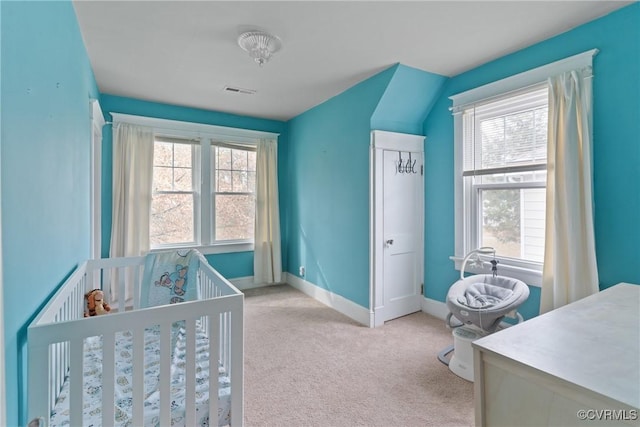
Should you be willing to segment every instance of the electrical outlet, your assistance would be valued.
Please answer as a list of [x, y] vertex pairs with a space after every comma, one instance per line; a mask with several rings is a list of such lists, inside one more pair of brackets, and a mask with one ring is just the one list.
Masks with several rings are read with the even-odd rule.
[[299, 269], [299, 276], [304, 277], [305, 273], [305, 268], [304, 266], [300, 266]]

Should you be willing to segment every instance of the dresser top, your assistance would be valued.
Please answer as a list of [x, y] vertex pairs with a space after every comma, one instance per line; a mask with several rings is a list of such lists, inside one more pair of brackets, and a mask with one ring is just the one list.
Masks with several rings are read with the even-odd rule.
[[640, 408], [640, 285], [621, 283], [603, 291], [475, 341], [473, 345], [481, 350], [500, 355], [636, 408]]

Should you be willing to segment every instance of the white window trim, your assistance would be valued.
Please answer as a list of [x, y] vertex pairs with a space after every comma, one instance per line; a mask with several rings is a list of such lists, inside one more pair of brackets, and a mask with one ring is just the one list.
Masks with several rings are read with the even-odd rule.
[[[454, 190], [455, 254], [449, 258], [454, 261], [456, 270], [460, 270], [463, 258], [470, 251], [469, 242], [465, 242], [465, 231], [470, 229], [472, 217], [464, 215], [464, 187], [462, 175], [463, 169], [463, 134], [462, 111], [468, 106], [475, 103], [497, 97], [532, 86], [537, 85], [545, 81], [551, 76], [573, 70], [592, 66], [593, 57], [598, 53], [598, 49], [593, 49], [588, 51], [511, 76], [449, 97], [453, 104], [451, 108], [454, 121]], [[500, 273], [519, 279], [530, 285], [540, 287], [542, 276], [542, 263], [535, 263], [497, 257], [500, 262], [498, 268]], [[490, 272], [490, 266], [487, 262], [486, 268], [476, 269], [467, 264], [465, 272], [476, 274]]]
[[[220, 141], [239, 144], [254, 144], [256, 139], [277, 139], [280, 134], [276, 133], [188, 122], [110, 112], [114, 126], [120, 123], [135, 124], [152, 128], [155, 133], [166, 137], [187, 138], [197, 139], [208, 142], [209, 147]], [[232, 253], [254, 251], [254, 241], [239, 240], [241, 241], [230, 240], [203, 244], [165, 245], [153, 248], [151, 252], [175, 248], [194, 248], [206, 255], [211, 254]], [[209, 151], [201, 148], [201, 156], [210, 158], [202, 158], [208, 164], [212, 164]], [[201, 187], [201, 191], [209, 191], [211, 185], [207, 183]], [[202, 227], [202, 221], [198, 221], [197, 227]]]
[[101, 198], [102, 192], [101, 188], [102, 158], [101, 154], [102, 150], [102, 130], [106, 123], [98, 99], [90, 99], [91, 127], [91, 180], [90, 185], [91, 221], [91, 259], [97, 259], [101, 258], [101, 226], [102, 222], [101, 213]]
[[250, 143], [255, 139], [276, 139], [280, 134], [276, 133], [213, 125], [164, 119], [111, 112], [114, 125], [120, 122], [145, 126], [153, 128], [156, 132], [170, 137], [172, 132], [175, 137], [210, 138], [217, 140], [224, 139], [225, 141], [241, 143]]

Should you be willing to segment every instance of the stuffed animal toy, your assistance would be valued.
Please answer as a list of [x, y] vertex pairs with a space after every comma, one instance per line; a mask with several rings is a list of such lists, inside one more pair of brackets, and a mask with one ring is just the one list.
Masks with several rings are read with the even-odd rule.
[[111, 309], [109, 305], [104, 301], [104, 294], [102, 290], [99, 289], [95, 289], [85, 294], [86, 306], [87, 310], [85, 311], [84, 316], [87, 317], [98, 315], [107, 314]]

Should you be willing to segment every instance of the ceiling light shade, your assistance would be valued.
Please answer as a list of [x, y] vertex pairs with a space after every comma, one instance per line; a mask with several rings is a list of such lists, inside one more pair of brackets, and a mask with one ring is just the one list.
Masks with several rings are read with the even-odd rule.
[[265, 32], [256, 30], [241, 33], [238, 39], [238, 45], [244, 50], [248, 52], [250, 56], [261, 66], [265, 63], [268, 62], [272, 55], [281, 48], [281, 41], [278, 37]]

